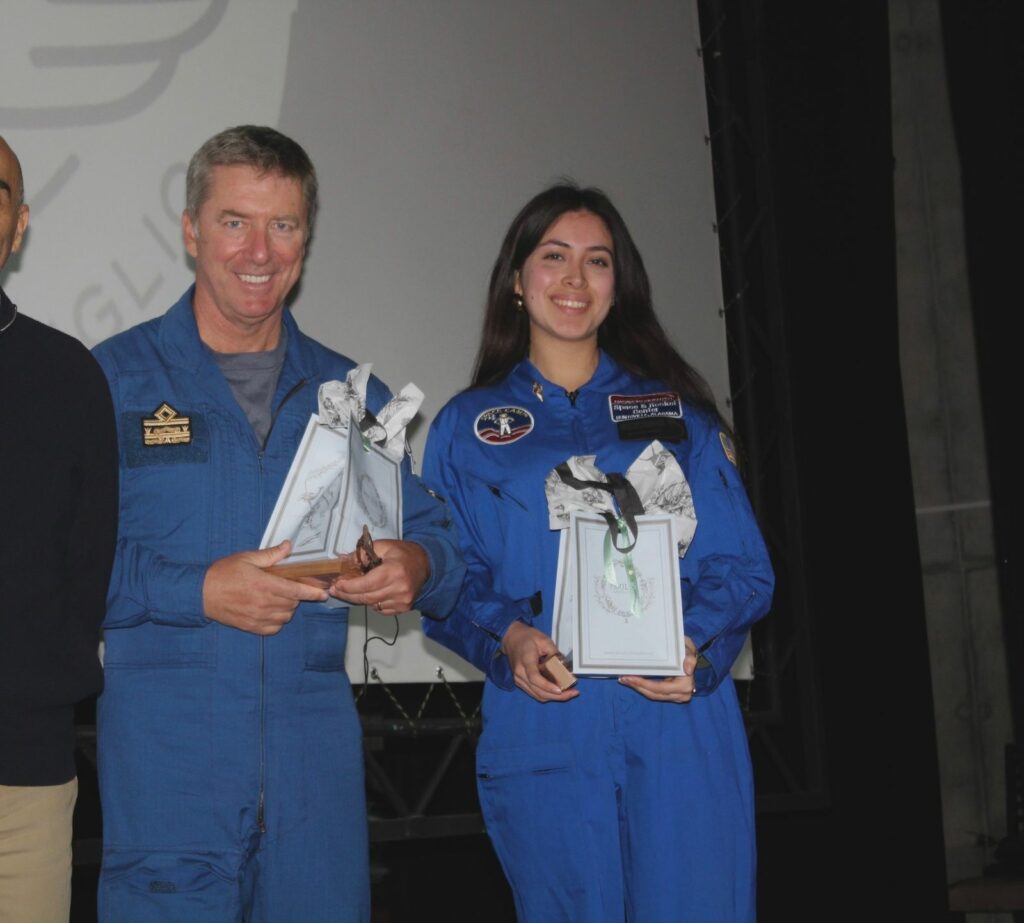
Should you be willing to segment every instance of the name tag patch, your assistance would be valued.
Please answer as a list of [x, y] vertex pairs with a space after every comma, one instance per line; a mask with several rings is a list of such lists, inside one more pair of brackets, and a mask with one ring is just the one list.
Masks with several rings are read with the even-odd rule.
[[609, 403], [612, 420], [617, 424], [656, 417], [682, 419], [682, 408], [680, 396], [674, 392], [659, 392], [650, 394], [632, 395], [624, 395], [614, 394], [609, 396]]
[[512, 443], [526, 436], [534, 428], [534, 419], [527, 410], [517, 407], [497, 407], [482, 411], [475, 420], [475, 433], [478, 439], [488, 444], [497, 445]]
[[636, 395], [613, 394], [609, 396], [610, 415], [617, 427], [620, 439], [641, 439], [649, 441], [655, 439], [665, 442], [678, 442], [687, 438], [687, 430], [683, 419], [681, 399], [676, 392], [668, 391]]
[[156, 466], [206, 463], [209, 459], [210, 450], [209, 427], [204, 413], [198, 408], [181, 411], [166, 403], [152, 411], [133, 409], [122, 411], [119, 417], [119, 442], [124, 464], [130, 469]]

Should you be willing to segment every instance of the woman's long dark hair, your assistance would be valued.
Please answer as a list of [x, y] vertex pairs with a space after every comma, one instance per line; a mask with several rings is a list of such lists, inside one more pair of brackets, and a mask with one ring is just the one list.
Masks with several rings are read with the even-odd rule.
[[514, 300], [516, 276], [552, 224], [567, 212], [586, 211], [598, 216], [606, 224], [613, 241], [615, 286], [614, 303], [598, 332], [598, 345], [621, 365], [633, 373], [660, 381], [677, 392], [685, 403], [703, 410], [721, 422], [712, 392], [704, 379], [671, 345], [653, 310], [648, 277], [640, 254], [619, 212], [604, 193], [593, 187], [582, 188], [567, 182], [549, 187], [529, 201], [516, 216], [506, 234], [491, 275], [481, 343], [475, 364], [471, 388], [492, 385], [504, 379], [529, 352], [529, 316], [518, 308]]

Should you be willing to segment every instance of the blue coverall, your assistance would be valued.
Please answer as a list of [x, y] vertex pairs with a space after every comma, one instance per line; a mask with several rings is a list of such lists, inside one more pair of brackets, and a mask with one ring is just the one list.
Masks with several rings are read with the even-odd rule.
[[[755, 843], [751, 769], [743, 722], [729, 670], [752, 623], [767, 612], [774, 582], [769, 559], [733, 460], [732, 445], [709, 416], [682, 407], [688, 437], [674, 443], [661, 440], [675, 455], [691, 486], [698, 523], [692, 544], [680, 562], [685, 632], [702, 651], [695, 698], [688, 705], [653, 702], [611, 679], [582, 679], [579, 696], [565, 703], [539, 703], [516, 688], [498, 641], [516, 618], [550, 634], [559, 534], [550, 529], [543, 482], [553, 467], [573, 455], [594, 455], [602, 473], [624, 472], [652, 437], [621, 439], [619, 423], [630, 416], [629, 403], [611, 395], [639, 395], [634, 416], [665, 408], [664, 385], [629, 374], [603, 353], [593, 379], [573, 395], [545, 380], [529, 361], [523, 360], [501, 384], [461, 392], [437, 416], [428, 439], [423, 478], [446, 498], [457, 525], [468, 572], [456, 609], [445, 621], [424, 620], [425, 632], [485, 671], [484, 728], [477, 752], [478, 787], [487, 828], [514, 894], [519, 920], [549, 923], [680, 921], [719, 923], [754, 920]], [[542, 607], [530, 604], [540, 590]]]
[[[109, 339], [94, 351], [108, 378], [118, 419], [121, 487], [119, 539], [105, 625], [105, 689], [98, 706], [100, 788], [104, 818], [104, 851], [100, 887], [100, 919], [109, 923], [264, 921], [368, 921], [369, 915], [368, 845], [360, 727], [344, 666], [348, 610], [304, 602], [278, 634], [265, 638], [214, 622], [203, 615], [202, 586], [210, 562], [238, 551], [256, 549], [324, 380], [343, 379], [354, 363], [303, 335], [286, 309], [287, 351], [274, 399], [272, 427], [263, 446], [197, 333], [190, 290], [164, 316]], [[431, 573], [417, 605], [448, 612], [464, 573], [445, 507], [425, 490], [405, 461], [403, 473], [404, 539], [420, 543], [429, 557]], [[146, 446], [142, 423], [165, 403], [188, 422], [188, 443]], [[371, 379], [367, 405], [375, 411], [390, 397], [380, 381]]]

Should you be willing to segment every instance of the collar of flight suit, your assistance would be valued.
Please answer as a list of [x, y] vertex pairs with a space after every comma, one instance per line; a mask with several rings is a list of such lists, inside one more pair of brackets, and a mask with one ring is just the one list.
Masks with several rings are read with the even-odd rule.
[[[600, 350], [598, 365], [590, 379], [578, 389], [579, 394], [591, 395], [598, 394], [603, 395], [632, 386], [637, 380], [605, 352]], [[510, 373], [507, 380], [514, 397], [530, 405], [537, 402], [538, 398], [534, 385], [539, 384], [545, 396], [565, 392], [562, 387], [546, 379], [528, 358], [524, 358]]]

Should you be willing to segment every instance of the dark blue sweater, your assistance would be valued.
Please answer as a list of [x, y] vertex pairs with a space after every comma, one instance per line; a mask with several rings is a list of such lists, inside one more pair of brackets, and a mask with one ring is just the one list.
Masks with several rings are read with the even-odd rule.
[[0, 293], [0, 343], [0, 784], [25, 786], [63, 784], [74, 776], [74, 703], [100, 690], [103, 678], [98, 658], [98, 642], [116, 535], [117, 499], [117, 442], [111, 402], [104, 375], [86, 348], [75, 339], [17, 312], [5, 294]]

